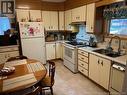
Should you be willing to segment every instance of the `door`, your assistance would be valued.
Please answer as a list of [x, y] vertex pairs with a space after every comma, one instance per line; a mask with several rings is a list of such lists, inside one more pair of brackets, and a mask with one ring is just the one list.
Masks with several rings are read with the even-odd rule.
[[99, 73], [99, 65], [98, 67], [99, 63], [99, 60], [97, 56], [92, 54], [90, 54], [89, 59], [89, 77], [94, 81], [97, 83], [99, 83], [100, 80], [99, 79], [100, 76], [99, 75], [100, 71]]
[[45, 63], [45, 43], [44, 38], [30, 38], [26, 39], [21, 39], [22, 51], [24, 56], [26, 56], [31, 59], [35, 59], [43, 63], [44, 65]]
[[61, 58], [61, 53], [62, 49], [61, 48], [61, 44], [58, 42], [56, 42], [56, 58]]
[[71, 30], [71, 25], [69, 25], [72, 21], [72, 10], [69, 10], [65, 11], [65, 30]]
[[51, 26], [50, 28], [50, 12], [48, 11], [42, 11], [42, 21], [44, 22], [44, 26], [46, 30], [50, 30]]
[[21, 22], [19, 23], [20, 33], [20, 37], [23, 38], [35, 38], [36, 36], [36, 38], [40, 37], [44, 37], [44, 30], [43, 23], [41, 22]]
[[93, 4], [88, 4], [87, 6], [86, 19], [86, 32], [88, 32], [93, 33], [94, 31], [94, 26], [95, 12], [95, 3], [91, 3]]
[[65, 12], [61, 11], [59, 13], [59, 30], [64, 30], [64, 13]]
[[50, 30], [58, 30], [58, 12], [56, 11], [50, 11]]
[[55, 51], [56, 53], [55, 48], [55, 43], [46, 43], [46, 59], [48, 60], [55, 59]]
[[81, 6], [83, 7], [80, 7], [72, 9], [72, 22], [75, 22], [86, 21], [86, 6]]
[[26, 22], [30, 20], [29, 14], [29, 10], [17, 9], [16, 10], [16, 15], [18, 23], [19, 22], [23, 22], [21, 21], [25, 22], [24, 21]]
[[99, 68], [100, 78], [100, 85], [104, 87], [104, 88], [108, 90], [109, 88], [109, 79], [110, 73], [111, 61], [103, 58], [99, 58], [100, 60]]
[[42, 20], [41, 14], [41, 10], [30, 10], [30, 17], [31, 21], [37, 22]]

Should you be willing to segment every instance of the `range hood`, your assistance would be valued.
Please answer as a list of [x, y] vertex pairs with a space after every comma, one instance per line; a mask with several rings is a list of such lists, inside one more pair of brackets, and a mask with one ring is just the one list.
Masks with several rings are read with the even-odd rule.
[[69, 24], [71, 25], [86, 25], [86, 22], [84, 21], [80, 22], [73, 22]]

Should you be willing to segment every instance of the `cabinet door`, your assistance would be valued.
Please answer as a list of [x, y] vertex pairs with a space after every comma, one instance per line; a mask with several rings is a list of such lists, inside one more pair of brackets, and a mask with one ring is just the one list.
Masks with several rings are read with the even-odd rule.
[[65, 12], [65, 30], [71, 30], [71, 25], [69, 25], [72, 21], [72, 12], [71, 14], [72, 10], [68, 10], [66, 11]]
[[81, 6], [83, 7], [80, 7], [72, 9], [72, 22], [77, 22], [86, 21], [86, 6]]
[[48, 11], [42, 11], [42, 21], [44, 22], [44, 26], [46, 30], [50, 30], [51, 26], [50, 28], [50, 12]]
[[62, 12], [59, 12], [59, 30], [64, 30], [64, 12], [60, 11]]
[[50, 30], [58, 30], [58, 12], [56, 11], [50, 11], [50, 26], [51, 26]]
[[34, 22], [38, 21], [41, 21], [42, 17], [41, 19], [41, 10], [30, 10], [30, 17], [31, 21], [36, 21]]
[[46, 59], [48, 60], [55, 59], [55, 43], [47, 43], [46, 46]]
[[29, 19], [29, 10], [16, 9], [16, 14], [17, 20], [18, 22], [25, 21], [29, 21], [30, 17]]
[[81, 14], [80, 17], [80, 19], [78, 20], [82, 21], [86, 21], [86, 6], [83, 6], [79, 8], [79, 12], [77, 13]]
[[104, 87], [104, 88], [108, 90], [109, 88], [109, 79], [110, 73], [111, 61], [106, 59], [100, 58], [99, 72], [100, 74], [100, 85]]
[[61, 58], [61, 44], [57, 42], [56, 45], [56, 58]]
[[88, 32], [93, 33], [94, 31], [94, 26], [95, 12], [95, 3], [91, 3], [93, 4], [88, 4], [87, 7], [86, 22], [86, 32]]
[[100, 79], [99, 81], [99, 73], [100, 73], [98, 69], [99, 69], [99, 65], [98, 67], [99, 63], [98, 64], [99, 60], [97, 56], [92, 54], [90, 54], [89, 59], [89, 77], [94, 81], [97, 83], [99, 83]]
[[7, 62], [6, 61], [6, 55], [5, 57], [6, 53], [0, 53], [0, 64]]

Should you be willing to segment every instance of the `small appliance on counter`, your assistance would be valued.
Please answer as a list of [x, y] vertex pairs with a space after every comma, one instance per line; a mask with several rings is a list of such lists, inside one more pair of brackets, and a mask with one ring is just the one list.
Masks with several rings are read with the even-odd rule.
[[89, 42], [89, 46], [92, 47], [96, 47], [97, 46], [97, 42], [95, 42], [94, 37], [90, 37]]

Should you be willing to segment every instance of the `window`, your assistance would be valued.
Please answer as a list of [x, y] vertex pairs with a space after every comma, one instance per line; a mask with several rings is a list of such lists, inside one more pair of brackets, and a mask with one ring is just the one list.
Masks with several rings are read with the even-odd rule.
[[127, 19], [112, 19], [110, 22], [110, 31], [109, 29], [110, 33], [110, 34], [114, 34], [123, 35], [127, 35]]

